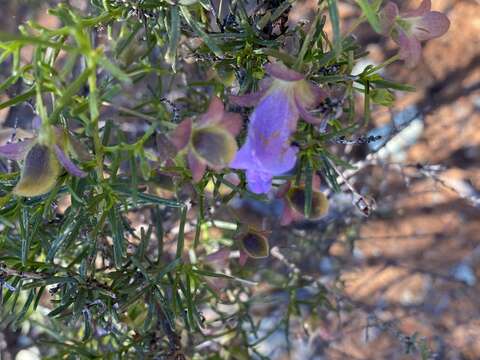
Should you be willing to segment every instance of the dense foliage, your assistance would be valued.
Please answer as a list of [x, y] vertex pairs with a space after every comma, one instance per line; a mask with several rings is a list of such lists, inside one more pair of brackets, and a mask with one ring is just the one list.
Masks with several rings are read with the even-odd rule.
[[[367, 133], [372, 106], [391, 106], [396, 91], [414, 91], [411, 87], [382, 78], [381, 69], [400, 59], [413, 66], [420, 56], [420, 42], [444, 34], [449, 23], [442, 14], [430, 11], [430, 1], [424, 1], [418, 10], [400, 14], [393, 2], [356, 0], [362, 14], [348, 31], [340, 26], [337, 0], [320, 1], [311, 22], [288, 23], [293, 1], [265, 1], [255, 5], [239, 0], [214, 6], [210, 1], [92, 0], [87, 15], [64, 4], [50, 10], [62, 26], [49, 30], [32, 21], [22, 25], [17, 34], [0, 34], [0, 61], [10, 74], [0, 87], [10, 97], [0, 104], [0, 109], [30, 104], [35, 115], [24, 139], [13, 129], [1, 130], [12, 139], [0, 148], [7, 170], [0, 174], [0, 313], [3, 327], [38, 326], [44, 353], [53, 358], [263, 358], [258, 346], [278, 329], [283, 331], [288, 344], [291, 326], [307, 312], [310, 317], [321, 316], [322, 311], [336, 311], [341, 285], [336, 280], [326, 283], [302, 273], [294, 263], [325, 244], [316, 235], [292, 234], [299, 249], [295, 256], [286, 256], [271, 232], [282, 225], [325, 218], [329, 207], [338, 212], [329, 199], [336, 193], [351, 193], [351, 208], [368, 215], [372, 211], [373, 201], [350, 185], [342, 172], [352, 168], [353, 160], [341, 155], [342, 146], [385, 140]], [[365, 55], [352, 34], [361, 23], [369, 23], [376, 32], [392, 37], [400, 46], [400, 53], [377, 66], [369, 65], [354, 73], [354, 67]], [[276, 323], [265, 333], [257, 305], [274, 309]], [[337, 216], [324, 223], [323, 232], [335, 236], [346, 219]], [[259, 221], [241, 209], [246, 204], [270, 221]], [[34, 49], [31, 62], [22, 62], [21, 53], [26, 48]], [[22, 90], [12, 96], [11, 87]]]

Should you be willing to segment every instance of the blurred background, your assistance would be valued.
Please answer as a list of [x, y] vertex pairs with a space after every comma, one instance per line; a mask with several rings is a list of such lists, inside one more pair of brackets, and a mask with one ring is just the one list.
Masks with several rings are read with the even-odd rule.
[[[288, 355], [282, 333], [261, 344], [261, 351], [274, 359], [420, 359], [419, 352], [409, 355], [409, 346], [424, 337], [435, 353], [435, 359], [480, 359], [480, 129], [480, 2], [475, 0], [434, 0], [433, 9], [446, 13], [452, 24], [446, 35], [425, 44], [421, 63], [411, 71], [400, 63], [389, 66], [384, 73], [386, 78], [416, 86], [416, 93], [398, 93], [394, 107], [373, 109], [371, 134], [389, 135], [389, 144], [346, 145], [344, 154], [358, 163], [358, 170], [345, 174], [359, 191], [375, 199], [376, 210], [368, 219], [352, 209], [350, 195], [333, 197], [330, 217], [317, 223], [299, 224], [274, 231], [272, 243], [279, 252], [269, 260], [253, 265], [283, 272], [290, 271], [294, 265], [308, 276], [320, 279], [325, 285], [342, 283], [343, 287], [332, 300], [341, 310], [312, 315], [304, 314], [305, 323], [292, 324], [292, 352]], [[61, 1], [0, 0], [2, 12], [1, 31], [16, 32], [19, 24], [31, 19], [51, 28], [61, 25], [45, 11]], [[0, 324], [0, 359], [39, 359], [35, 344], [35, 330], [11, 332]], [[396, 53], [397, 47], [393, 42], [375, 33], [365, 23], [353, 32], [370, 54], [359, 65], [359, 70], [371, 63], [378, 64]], [[1, 127], [29, 126], [33, 112], [27, 105], [0, 110]], [[312, 14], [315, 2], [298, 0], [289, 15], [291, 22], [306, 21]], [[359, 11], [352, 1], [342, 1], [339, 9], [345, 30], [359, 17]], [[70, 0], [69, 4], [88, 14], [88, 1]], [[267, 318], [276, 316], [274, 307], [258, 308], [258, 315]], [[416, 8], [420, 1], [396, 1], [401, 8]], [[281, 254], [288, 249], [288, 264], [281, 261]], [[259, 294], [268, 293], [268, 288], [261, 285], [256, 290]], [[0, 81], [6, 78], [8, 69], [0, 69]], [[23, 61], [29, 61], [31, 54], [25, 48]], [[377, 147], [382, 147], [373, 157], [366, 155]], [[14, 94], [0, 94], [1, 101]]]

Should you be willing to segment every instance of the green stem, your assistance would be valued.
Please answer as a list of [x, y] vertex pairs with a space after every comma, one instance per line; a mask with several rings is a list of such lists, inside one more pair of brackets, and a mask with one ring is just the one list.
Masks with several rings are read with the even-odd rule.
[[96, 71], [96, 63], [93, 56], [86, 59], [90, 73], [88, 78], [89, 90], [89, 106], [91, 122], [92, 134], [95, 152], [96, 166], [96, 170], [98, 179], [101, 180], [103, 179], [103, 144], [102, 144], [99, 132], [99, 112], [98, 93]]
[[298, 58], [294, 66], [295, 70], [301, 70], [301, 68], [303, 64], [304, 57], [309, 48], [314, 35], [316, 31], [317, 25], [321, 15], [319, 11], [315, 17], [307, 34], [303, 42], [302, 46], [298, 55]]
[[171, 122], [163, 120], [159, 120], [156, 118], [140, 112], [122, 106], [116, 105], [106, 101], [103, 101], [102, 104], [104, 106], [111, 107], [117, 110], [126, 114], [134, 116], [148, 121], [152, 123], [159, 123], [164, 126], [170, 129], [174, 129], [177, 125]]
[[366, 127], [369, 124], [371, 116], [370, 103], [370, 82], [366, 81], [364, 85], [365, 86], [364, 93], [364, 116], [363, 123], [362, 127]]
[[383, 68], [400, 59], [400, 58], [399, 54], [397, 54], [388, 59], [384, 62], [383, 63], [373, 67], [364, 74], [364, 76], [367, 76], [378, 71], [379, 70]]
[[120, 151], [135, 151], [135, 150], [143, 148], [143, 144], [149, 139], [151, 135], [155, 132], [156, 126], [155, 124], [151, 124], [145, 133], [139, 140], [134, 143], [130, 144], [125, 143], [121, 143], [117, 145], [109, 146], [104, 146], [103, 148], [104, 152], [109, 153], [114, 153]]

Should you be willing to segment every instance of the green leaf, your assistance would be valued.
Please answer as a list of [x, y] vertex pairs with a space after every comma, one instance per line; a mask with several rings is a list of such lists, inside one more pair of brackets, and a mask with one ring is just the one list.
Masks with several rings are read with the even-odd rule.
[[297, 62], [296, 60], [295, 67], [300, 71], [305, 55], [310, 48], [311, 50], [311, 44], [314, 39], [313, 38], [317, 30], [317, 25], [319, 21], [321, 16], [321, 12], [318, 12], [315, 17], [308, 32], [305, 37], [298, 55]]
[[163, 268], [160, 270], [155, 279], [156, 282], [160, 282], [164, 276], [172, 272], [178, 267], [182, 264], [181, 259], [182, 258], [177, 258], [171, 262]]
[[336, 193], [340, 193], [341, 189], [337, 181], [337, 176], [336, 172], [332, 167], [329, 160], [326, 156], [322, 155], [321, 158], [324, 175], [329, 184], [330, 188], [332, 188]]
[[54, 48], [55, 49], [61, 49], [65, 50], [70, 53], [75, 53], [79, 50], [71, 46], [67, 46], [60, 42], [53, 42], [39, 38], [40, 37], [30, 36], [0, 32], [0, 42], [14, 42], [19, 45], [32, 44], [37, 46]]
[[223, 52], [209, 35], [203, 30], [201, 26], [192, 16], [190, 12], [186, 6], [181, 6], [180, 8], [183, 16], [188, 25], [197, 33], [207, 46], [215, 55], [219, 57], [223, 57]]
[[180, 283], [182, 291], [184, 294], [186, 300], [187, 308], [187, 314], [190, 325], [191, 326], [195, 329], [197, 328], [197, 324], [194, 318], [195, 309], [194, 304], [193, 296], [191, 288], [191, 279], [188, 273], [186, 273], [185, 276], [185, 287], [183, 287], [181, 283]]
[[177, 50], [180, 37], [180, 25], [181, 25], [180, 21], [179, 10], [178, 6], [172, 6], [170, 10], [170, 27], [168, 35], [169, 35], [169, 41], [167, 51], [165, 57], [166, 61], [172, 66], [172, 70], [175, 72], [176, 68]]
[[185, 227], [187, 212], [187, 207], [185, 206], [181, 209], [181, 213], [179, 229], [177, 240], [177, 242], [176, 259], [180, 259], [183, 253], [184, 247], [184, 235]]
[[80, 225], [79, 217], [79, 213], [77, 212], [73, 213], [69, 216], [68, 215], [66, 220], [60, 229], [60, 230], [54, 241], [52, 242], [47, 254], [47, 258], [46, 260], [50, 262], [53, 261], [57, 252], [63, 244], [68, 243], [69, 241], [77, 236]]
[[145, 232], [145, 230], [143, 226], [141, 228], [140, 243], [138, 247], [137, 248], [135, 255], [139, 260], [141, 260], [145, 257], [145, 253], [148, 248], [153, 229], [153, 225], [149, 224], [147, 232]]
[[342, 46], [341, 40], [340, 27], [340, 22], [337, 3], [337, 0], [327, 0], [329, 12], [330, 19], [332, 24], [333, 34], [334, 51], [336, 56], [340, 54]]
[[158, 251], [156, 263], [159, 264], [162, 256], [163, 255], [164, 239], [164, 231], [162, 215], [158, 206], [157, 206], [151, 210], [151, 215], [152, 221], [155, 227], [155, 233], [157, 241], [157, 253]]
[[36, 293], [34, 289], [32, 289], [29, 293], [28, 297], [22, 309], [17, 317], [14, 327], [17, 327], [21, 322], [24, 318], [26, 316], [27, 312], [36, 296]]
[[53, 276], [48, 278], [39, 280], [33, 281], [22, 286], [23, 290], [40, 287], [53, 284], [66, 283], [75, 283], [77, 282], [74, 278], [65, 276]]
[[377, 33], [381, 33], [381, 28], [379, 19], [377, 13], [372, 5], [373, 4], [370, 4], [368, 0], [356, 0], [362, 10], [368, 21], [372, 27]]
[[84, 335], [82, 341], [85, 341], [91, 338], [93, 330], [92, 329], [92, 323], [91, 314], [89, 310], [85, 308], [82, 312], [83, 313], [84, 323]]
[[36, 311], [39, 303], [46, 288], [43, 285], [38, 291], [36, 295], [35, 300], [33, 304], [33, 310]]
[[395, 97], [389, 90], [385, 89], [374, 89], [370, 91], [370, 97], [372, 101], [376, 104], [388, 107], [392, 105], [395, 100]]
[[376, 88], [383, 88], [401, 91], [411, 92], [415, 92], [416, 88], [413, 86], [405, 84], [402, 84], [386, 80], [380, 77], [379, 79], [373, 79], [373, 80], [369, 78], [369, 79], [371, 83], [376, 85]]
[[127, 84], [131, 84], [132, 80], [130, 79], [129, 75], [122, 70], [120, 68], [105, 57], [102, 56], [97, 59], [98, 63], [106, 70], [112, 75], [120, 81], [124, 82]]
[[70, 298], [66, 303], [62, 304], [47, 314], [48, 317], [54, 317], [62, 313], [70, 307], [74, 300], [73, 298]]
[[[144, 193], [138, 193], [136, 196], [138, 197], [138, 201], [144, 204], [155, 205], [163, 205], [176, 208], [183, 208], [184, 204], [174, 200], [167, 199], [161, 198], [155, 195]], [[123, 185], [118, 184], [113, 186], [113, 189], [119, 193], [131, 197], [135, 194], [135, 190], [130, 187], [126, 187]]]
[[87, 68], [85, 71], [80, 74], [80, 76], [75, 79], [63, 92], [61, 97], [57, 99], [55, 103], [55, 107], [49, 118], [49, 122], [53, 124], [56, 122], [59, 115], [62, 110], [74, 100], [74, 96], [87, 81], [90, 74], [92, 70]]
[[[133, 28], [129, 30], [126, 36], [120, 39], [116, 45], [115, 50], [115, 56], [117, 59], [120, 58], [123, 52], [131, 43], [134, 40], [135, 36], [142, 27], [142, 23], [138, 22], [137, 22], [133, 24]], [[128, 26], [128, 22], [127, 24], [124, 26]]]
[[14, 84], [18, 80], [19, 76], [20, 75], [16, 74], [9, 77], [1, 84], [0, 85], [0, 92], [2, 92], [4, 91]]
[[2, 103], [0, 103], [0, 110], [17, 105], [17, 104], [22, 103], [28, 100], [33, 97], [36, 93], [36, 92], [35, 88], [31, 88], [31, 89], [17, 96]]
[[113, 258], [115, 266], [118, 268], [123, 264], [123, 258], [125, 254], [124, 241], [123, 225], [121, 221], [119, 212], [114, 205], [109, 213], [108, 217], [112, 231], [113, 245]]
[[306, 218], [309, 218], [312, 210], [312, 206], [313, 176], [313, 171], [312, 166], [311, 159], [307, 159], [307, 164], [305, 170], [305, 197], [304, 214]]

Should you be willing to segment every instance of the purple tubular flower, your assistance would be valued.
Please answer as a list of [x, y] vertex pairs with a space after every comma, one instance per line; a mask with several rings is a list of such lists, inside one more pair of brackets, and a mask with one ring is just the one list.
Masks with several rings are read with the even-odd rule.
[[257, 106], [251, 116], [248, 134], [246, 142], [230, 165], [233, 168], [246, 170], [249, 189], [256, 193], [264, 193], [270, 190], [273, 176], [280, 175], [292, 169], [296, 161], [296, 148], [290, 145], [290, 137], [295, 128], [299, 113], [283, 91], [275, 91], [266, 96]]
[[408, 11], [400, 15], [396, 3], [390, 2], [381, 10], [382, 28], [385, 35], [392, 35], [393, 40], [399, 44], [400, 48], [399, 57], [406, 62], [408, 66], [412, 67], [416, 65], [420, 59], [421, 53], [421, 42], [442, 36], [449, 30], [450, 22], [443, 13], [435, 11], [431, 11], [431, 0], [423, 0], [417, 9]]
[[317, 86], [306, 81], [303, 75], [281, 65], [272, 63], [265, 66], [266, 72], [272, 77], [272, 81], [262, 82], [259, 93], [231, 97], [232, 101], [240, 105], [257, 105], [251, 115], [246, 142], [239, 151], [234, 160], [229, 164], [232, 168], [246, 170], [248, 188], [255, 193], [265, 193], [270, 190], [273, 176], [281, 175], [295, 167], [297, 149], [290, 144], [290, 139], [296, 128], [299, 117], [308, 122], [319, 125], [322, 121], [310, 114], [308, 110], [313, 108], [326, 98], [327, 94]]
[[48, 192], [53, 188], [60, 173], [61, 165], [72, 175], [78, 177], [84, 177], [88, 175], [76, 166], [68, 156], [67, 152], [86, 160], [89, 156], [88, 152], [80, 142], [74, 138], [64, 130], [59, 128], [47, 128], [44, 133], [39, 136], [20, 142], [0, 146], [0, 156], [13, 160], [23, 160], [23, 164], [20, 179], [13, 191], [16, 195], [32, 197], [44, 194]]

